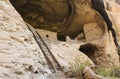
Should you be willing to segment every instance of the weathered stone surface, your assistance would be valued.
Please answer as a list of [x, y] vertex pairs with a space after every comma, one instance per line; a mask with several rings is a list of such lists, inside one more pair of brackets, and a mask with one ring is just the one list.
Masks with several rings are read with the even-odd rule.
[[92, 65], [94, 65], [92, 61], [90, 60], [88, 60], [90, 59], [78, 50], [75, 49], [79, 46], [76, 44], [70, 44], [60, 43], [58, 44], [55, 45], [55, 44], [52, 45], [51, 43], [51, 49], [57, 59], [60, 63], [65, 69], [66, 70], [70, 68], [68, 67], [72, 67], [70, 66], [74, 64], [72, 63], [76, 63], [74, 62], [79, 61], [82, 63], [83, 63], [87, 61]]
[[[89, 53], [85, 53], [91, 58], [92, 58], [93, 62], [101, 66], [102, 67], [108, 67], [116, 65], [119, 65], [119, 56], [118, 56], [116, 47], [113, 41], [113, 37], [111, 36], [111, 32], [107, 30], [106, 25], [105, 26], [105, 27], [98, 28], [100, 27], [96, 27], [99, 29], [98, 30], [96, 33], [96, 30], [91, 28], [86, 28], [88, 25], [88, 27], [92, 26], [90, 27], [94, 26], [94, 24], [92, 25], [92, 23], [88, 23], [84, 28], [85, 36], [87, 38], [89, 38], [89, 40], [88, 40], [86, 39], [87, 42], [88, 43], [95, 45], [96, 45], [97, 49], [98, 48], [97, 52], [96, 50], [94, 54], [92, 51], [90, 55], [89, 52], [89, 51], [87, 52]], [[106, 5], [106, 9], [113, 24], [114, 30], [115, 28], [117, 35], [117, 39], [119, 43], [119, 24], [120, 26], [119, 21], [119, 16], [118, 12], [119, 14], [120, 5], [114, 2], [114, 0], [106, 0], [104, 1]], [[99, 36], [99, 39], [95, 39], [98, 37], [96, 36], [95, 35], [95, 34], [100, 32], [101, 29], [102, 28], [106, 29], [104, 31], [103, 29], [101, 30], [105, 32], [103, 34], [100, 38]], [[90, 29], [90, 32], [86, 32], [89, 31], [86, 29]], [[90, 49], [89, 48], [87, 49], [87, 47], [86, 46], [86, 50], [88, 50]], [[101, 21], [102, 20], [98, 21], [101, 22]], [[90, 40], [90, 39], [94, 39], [92, 40]], [[99, 26], [99, 22], [98, 25]]]
[[[30, 32], [19, 14], [17, 12], [12, 6], [8, 0], [0, 0], [0, 35], [1, 33], [0, 40], [0, 78], [3, 79], [19, 79], [17, 78], [24, 79], [48, 79], [46, 76], [50, 75], [51, 73], [50, 69], [49, 69], [46, 61], [42, 53], [33, 37], [32, 33]], [[83, 62], [90, 60], [89, 61], [92, 65], [93, 63], [87, 56], [83, 54], [77, 49], [73, 46], [65, 43], [65, 45], [62, 44], [60, 43], [62, 42], [56, 42], [61, 44], [58, 44], [56, 45], [53, 44], [55, 43], [52, 42], [48, 43], [51, 48], [51, 49], [55, 55], [55, 56], [63, 66], [63, 68], [67, 71], [71, 65], [72, 62], [74, 62], [75, 58]], [[62, 56], [65, 55], [67, 56]], [[68, 50], [70, 51], [67, 51]]]
[[[66, 19], [65, 17], [69, 11], [68, 9], [68, 5], [65, 3], [59, 0], [54, 0], [59, 2], [57, 2], [53, 5], [51, 4], [55, 1], [53, 0], [48, 0], [48, 4], [49, 2], [51, 6], [55, 10], [56, 14], [54, 14], [48, 6], [44, 0], [42, 3], [39, 3], [39, 0], [32, 0], [26, 4], [27, 0], [20, 0], [20, 1], [14, 0], [15, 1], [16, 1], [15, 6], [19, 9], [21, 9], [19, 11], [26, 21], [36, 27], [40, 24], [41, 24], [41, 28], [58, 32], [61, 35], [69, 36], [74, 37], [78, 36], [79, 33], [81, 33], [80, 37], [83, 37], [82, 40], [87, 40], [84, 42], [80, 40], [74, 40], [75, 42], [70, 43], [62, 42], [58, 42], [57, 39], [57, 34], [52, 32], [44, 32], [43, 29], [40, 33], [43, 38], [47, 38], [45, 40], [50, 48], [55, 57], [58, 61], [63, 67], [65, 71], [69, 70], [72, 64], [79, 60], [80, 61], [84, 63], [84, 62], [88, 61], [93, 65], [94, 63], [102, 67], [109, 67], [119, 65], [119, 57], [117, 53], [116, 47], [113, 41], [113, 38], [110, 31], [108, 34], [108, 31], [103, 19], [102, 18], [99, 14], [90, 7], [90, 5], [89, 1], [85, 0], [80, 0], [77, 2], [75, 2], [79, 0], [75, 0], [74, 4], [75, 8], [75, 11], [74, 16], [70, 17], [68, 16], [70, 20], [67, 20], [70, 22], [69, 26], [63, 26], [64, 21], [61, 20], [65, 20], [66, 23]], [[21, 17], [15, 10], [15, 8], [13, 8], [8, 0], [1, 0], [0, 3], [0, 56], [0, 78], [5, 79], [19, 79], [17, 78], [26, 79], [47, 79], [50, 77], [45, 77], [51, 74], [51, 72], [47, 65], [46, 61], [31, 33], [28, 29]], [[120, 8], [119, 1], [114, 2], [114, 0], [105, 0], [106, 5], [106, 9], [112, 22], [117, 33], [117, 38], [119, 42], [120, 40], [120, 28], [119, 30], [120, 22]], [[84, 52], [79, 52], [79, 47], [82, 45], [86, 44], [89, 43], [96, 46], [97, 50], [92, 50], [92, 52], [89, 51], [85, 53], [91, 53], [85, 55]], [[38, 7], [36, 9], [36, 4], [41, 5], [44, 10], [45, 8], [46, 13], [48, 9], [49, 16], [45, 16], [45, 18], [41, 15], [39, 15], [38, 11], [40, 11]], [[52, 79], [55, 78], [59, 79], [60, 78], [65, 78], [64, 74], [62, 74], [62, 77], [56, 77], [53, 73]], [[38, 74], [34, 74], [37, 70]], [[62, 4], [63, 8], [60, 8]], [[44, 23], [47, 21], [48, 24]], [[31, 11], [34, 9], [36, 11]], [[39, 13], [42, 14], [44, 13]], [[50, 35], [48, 36], [45, 35]], [[53, 37], [51, 36], [54, 35]]]
[[[10, 1], [15, 7], [22, 16], [24, 20], [30, 24], [34, 27], [43, 29], [53, 31], [58, 33], [58, 37], [63, 36], [71, 36], [69, 37], [74, 38], [79, 34], [83, 32], [83, 25], [90, 22], [96, 22], [98, 23], [100, 27], [106, 27], [102, 25], [104, 24], [102, 17], [101, 19], [101, 17], [95, 10], [91, 8], [90, 0], [82, 0], [84, 1], [76, 0], [61, 0], [63, 1], [57, 0], [45, 0], [47, 1], [40, 0], [36, 0], [26, 1], [24, 6], [23, 4], [22, 6], [22, 2], [24, 5], [24, 1], [22, 0], [23, 1], [10, 0]], [[105, 28], [101, 29], [104, 30], [104, 29]], [[99, 22], [100, 21], [102, 22]]]
[[[42, 72], [46, 71], [45, 69], [48, 69], [47, 72], [49, 72], [49, 70], [47, 67], [45, 68], [44, 65], [40, 64], [39, 62], [43, 63], [47, 63], [46, 62], [42, 54], [39, 54], [40, 51], [38, 46], [33, 38], [31, 33], [30, 32], [27, 28], [24, 22], [20, 16], [15, 10], [9, 2], [8, 0], [1, 0], [0, 3], [0, 35], [1, 33], [0, 40], [0, 78], [3, 79], [15, 79], [19, 78], [26, 79], [34, 77], [34, 70], [37, 70], [38, 72]], [[29, 71], [26, 69], [30, 66], [34, 67], [33, 68], [33, 70]], [[42, 73], [38, 74], [42, 76]], [[33, 73], [33, 77], [32, 75]]]
[[101, 38], [103, 36], [104, 32], [104, 29], [103, 31], [101, 26], [100, 28], [97, 23], [93, 22], [95, 23], [89, 23], [84, 25], [83, 27], [86, 41], [96, 40]]
[[99, 39], [90, 41], [87, 41], [89, 42], [81, 45], [80, 44], [80, 49], [79, 50], [85, 53], [93, 62], [101, 67], [106, 67], [104, 68], [110, 67], [115, 65], [119, 65], [119, 58], [116, 47], [113, 41], [113, 39], [111, 35], [112, 34], [106, 33], [104, 36]]
[[[110, 9], [107, 10], [110, 16], [110, 18], [111, 18], [112, 22], [117, 33], [117, 37], [119, 42], [120, 41], [120, 29], [119, 29], [120, 28], [119, 25], [120, 25], [120, 21], [119, 22], [120, 18], [119, 17], [120, 17], [120, 9], [119, 8], [120, 8], [120, 5], [114, 2], [114, 1], [110, 1], [111, 2], [111, 4], [109, 4], [109, 7], [111, 7]], [[117, 1], [117, 0], [116, 0]], [[119, 0], [118, 1], [119, 1]]]

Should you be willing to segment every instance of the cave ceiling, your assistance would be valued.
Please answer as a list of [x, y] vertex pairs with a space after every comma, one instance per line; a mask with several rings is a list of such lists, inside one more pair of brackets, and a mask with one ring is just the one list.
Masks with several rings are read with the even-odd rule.
[[[35, 28], [38, 28], [47, 30], [57, 32], [60, 37], [71, 36], [69, 37], [74, 38], [79, 34], [83, 32], [83, 25], [90, 22], [98, 22], [98, 24], [100, 20], [102, 20], [100, 15], [90, 7], [90, 3], [89, 0], [57, 0], [10, 0], [10, 1], [12, 4], [20, 14], [25, 21], [30, 24]], [[100, 27], [103, 27], [103, 22], [101, 22]]]

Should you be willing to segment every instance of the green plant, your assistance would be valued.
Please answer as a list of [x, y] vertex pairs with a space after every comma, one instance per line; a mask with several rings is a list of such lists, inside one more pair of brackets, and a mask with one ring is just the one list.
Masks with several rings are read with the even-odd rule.
[[105, 77], [110, 77], [112, 74], [112, 70], [110, 69], [99, 68], [97, 71], [97, 75], [98, 74]]
[[74, 64], [72, 66], [72, 74], [75, 78], [82, 79], [84, 78], [82, 78], [83, 70], [86, 66], [90, 65], [91, 64], [87, 61], [83, 63], [78, 60], [76, 60]]
[[106, 77], [110, 79], [120, 79], [120, 77], [118, 77], [120, 72], [120, 67], [115, 67], [113, 68], [106, 69], [104, 68], [100, 68], [97, 70], [97, 74], [101, 75], [102, 76]]

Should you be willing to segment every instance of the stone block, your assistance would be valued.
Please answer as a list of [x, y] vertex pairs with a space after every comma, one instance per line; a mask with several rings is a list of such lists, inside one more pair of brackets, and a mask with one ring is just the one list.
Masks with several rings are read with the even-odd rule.
[[101, 38], [103, 34], [103, 31], [101, 27], [100, 28], [96, 22], [92, 22], [94, 23], [88, 23], [83, 26], [84, 34], [87, 42], [88, 41], [95, 40]]

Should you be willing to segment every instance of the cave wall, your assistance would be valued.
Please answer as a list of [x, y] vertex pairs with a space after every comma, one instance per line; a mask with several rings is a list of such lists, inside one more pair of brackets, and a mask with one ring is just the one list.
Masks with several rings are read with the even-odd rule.
[[[114, 65], [118, 65], [119, 61], [119, 58], [117, 50], [115, 45], [113, 41], [113, 37], [111, 36], [111, 32], [108, 32], [106, 24], [100, 14], [91, 7], [90, 0], [71, 0], [67, 2], [66, 1], [68, 0], [58, 1], [60, 0], [55, 0], [55, 3], [54, 0], [32, 0], [28, 1], [26, 0], [25, 2], [23, 1], [10, 0], [10, 1], [20, 14], [23, 18], [24, 20], [30, 24], [35, 28], [38, 28], [51, 31], [57, 32], [58, 39], [65, 40], [65, 37], [68, 36], [73, 39], [81, 34], [82, 34], [85, 40], [85, 42], [82, 42], [82, 44], [87, 42], [87, 43], [91, 43], [97, 46], [99, 50], [95, 53], [95, 59], [96, 63], [102, 67], [109, 67]], [[119, 12], [120, 11], [116, 9], [117, 6], [118, 9], [120, 5], [119, 4], [114, 2], [114, 0], [108, 1], [110, 0], [105, 0], [106, 10], [108, 12], [109, 16], [113, 23], [115, 29], [117, 33], [117, 36], [119, 36], [119, 28], [118, 30], [120, 24], [119, 23], [119, 15], [115, 13]], [[81, 45], [81, 43], [77, 43]], [[115, 18], [113, 17], [116, 16]], [[112, 57], [107, 57], [110, 56]], [[116, 5], [116, 7], [114, 6]]]
[[[1, 33], [0, 40], [0, 79], [54, 79], [52, 78], [47, 78], [51, 73], [50, 69], [49, 69], [45, 58], [34, 38], [32, 34], [27, 27], [26, 23], [23, 20], [21, 16], [15, 9], [8, 0], [0, 0], [0, 35]], [[58, 44], [54, 44], [47, 45], [51, 47], [51, 48], [53, 52], [60, 62], [64, 67], [64, 68], [68, 68], [71, 64], [69, 64], [76, 61], [74, 61], [77, 57], [77, 60], [79, 60], [83, 62], [85, 62], [89, 60], [90, 63], [93, 64], [91, 60], [85, 55], [81, 53], [73, 46], [69, 45], [64, 45], [58, 42]], [[57, 78], [55, 77], [57, 79], [61, 79], [57, 76]], [[74, 49], [75, 51], [75, 52], [73, 51]], [[65, 50], [67, 49], [68, 51]], [[53, 45], [51, 46], [49, 45]], [[60, 78], [62, 79], [64, 78]]]
[[[49, 68], [45, 67], [45, 66], [47, 62], [46, 62], [42, 53], [40, 53], [40, 50], [37, 44], [32, 35], [32, 34], [28, 29], [25, 23], [19, 14], [10, 3], [8, 0], [0, 0], [0, 35], [1, 33], [0, 40], [0, 78], [5, 79], [15, 79], [19, 78], [26, 79], [31, 79], [34, 77], [29, 75], [35, 75], [34, 71], [38, 70], [39, 73], [39, 69], [43, 69], [42, 71], [44, 72], [45, 69], [48, 69], [47, 73], [49, 70], [50, 72]], [[43, 76], [40, 72], [39, 76], [40, 74], [39, 78], [41, 77], [43, 79]], [[42, 63], [43, 61], [45, 65], [40, 64], [39, 61]], [[29, 67], [33, 68], [29, 71]]]
[[65, 40], [65, 37], [68, 36], [73, 39], [79, 35], [79, 34], [84, 32], [83, 29], [83, 25], [87, 23], [94, 22], [98, 23], [100, 28], [102, 28], [102, 34], [104, 34], [105, 26], [104, 27], [104, 22], [100, 15], [94, 10], [91, 7], [90, 0], [81, 1], [77, 0], [19, 0], [21, 1], [14, 0], [10, 0], [10, 1], [17, 10], [21, 15], [25, 21], [32, 25], [33, 27], [47, 30], [57, 32], [58, 38], [58, 39], [63, 40]]

